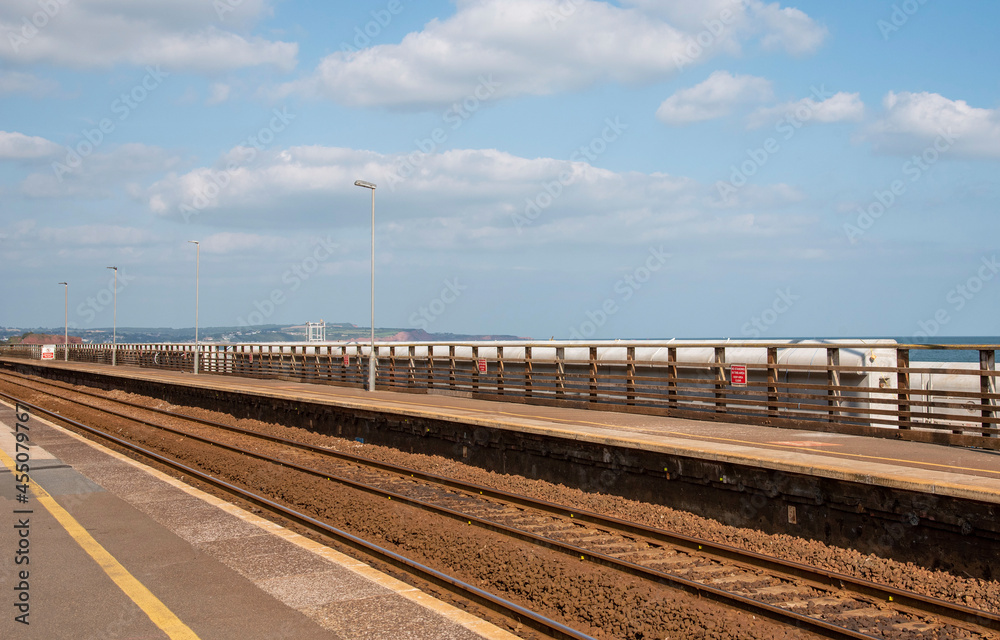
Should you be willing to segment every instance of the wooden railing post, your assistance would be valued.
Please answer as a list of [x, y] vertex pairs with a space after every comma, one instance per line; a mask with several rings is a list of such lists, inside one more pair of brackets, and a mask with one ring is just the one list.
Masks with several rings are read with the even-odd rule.
[[590, 396], [590, 402], [596, 402], [598, 397], [597, 388], [597, 347], [592, 345], [589, 349], [589, 364], [590, 374], [589, 378]]
[[456, 370], [455, 349], [455, 345], [449, 345], [449, 388], [453, 390], [456, 388]]
[[524, 384], [526, 397], [532, 397], [532, 359], [531, 354], [532, 346], [525, 346], [524, 371]]
[[428, 388], [432, 388], [434, 385], [434, 365], [433, 352], [434, 348], [433, 345], [428, 345], [427, 380], [427, 384]]
[[473, 346], [472, 349], [473, 371], [472, 380], [472, 391], [478, 391], [479, 387], [480, 376], [478, 363], [479, 357], [479, 350], [478, 346]]
[[778, 382], [778, 351], [777, 347], [767, 347], [767, 383], [768, 405], [767, 410], [768, 416], [775, 417], [779, 414], [777, 380]]
[[630, 345], [627, 349], [626, 392], [627, 405], [634, 405], [636, 397], [635, 388], [635, 375], [636, 371], [635, 364], [635, 347]]
[[910, 356], [909, 349], [903, 348], [897, 348], [897, 397], [899, 425], [899, 429], [910, 429], [912, 418], [910, 414], [910, 375], [909, 371], [910, 363]]
[[409, 345], [408, 350], [408, 363], [407, 386], [412, 389], [415, 385], [416, 374], [415, 369], [415, 345]]
[[363, 346], [359, 343], [356, 347], [356, 359], [358, 371], [358, 380], [361, 385], [366, 385], [366, 362], [363, 353]]
[[833, 409], [835, 407], [840, 408], [840, 370], [833, 367], [840, 367], [840, 349], [836, 347], [832, 348], [827, 347], [827, 384], [829, 388], [827, 391], [827, 403], [830, 408], [828, 411], [829, 421], [836, 421], [840, 419], [840, 412]]
[[677, 347], [668, 347], [668, 358], [667, 367], [668, 379], [667, 383], [668, 409], [677, 409], [677, 380], [678, 376], [677, 355]]
[[505, 380], [504, 367], [503, 346], [497, 346], [497, 365], [498, 369], [497, 374], [498, 386], [497, 390], [499, 395], [504, 395], [504, 382]]
[[727, 380], [725, 369], [725, 347], [714, 347], [715, 375], [715, 413], [726, 413], [725, 401], [725, 392]]
[[390, 344], [389, 349], [389, 360], [390, 360], [388, 376], [388, 384], [390, 388], [395, 386], [395, 378], [396, 374], [395, 367], [395, 354], [395, 346]]
[[556, 347], [556, 376], [557, 394], [560, 398], [565, 396], [565, 347]]
[[[995, 354], [995, 350], [980, 350], [980, 370], [988, 373], [981, 373], [980, 378], [982, 417], [986, 419], [993, 418], [995, 414], [994, 408], [995, 404], [993, 399], [987, 396], [996, 393], [996, 380], [994, 375], [989, 375], [996, 371]], [[996, 427], [996, 423], [991, 423], [984, 420], [983, 427]], [[995, 437], [995, 434], [989, 433], [984, 430], [982, 434], [987, 437]]]

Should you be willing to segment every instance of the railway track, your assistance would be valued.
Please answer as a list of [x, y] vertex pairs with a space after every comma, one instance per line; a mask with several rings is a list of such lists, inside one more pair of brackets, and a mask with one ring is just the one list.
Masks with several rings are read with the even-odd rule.
[[[0, 380], [36, 393], [41, 393], [212, 446], [242, 456], [248, 456], [387, 499], [411, 505], [457, 522], [553, 550], [612, 571], [686, 592], [827, 637], [905, 639], [1000, 638], [1000, 616], [843, 575], [568, 507], [321, 447], [107, 397], [58, 384], [3, 373]], [[163, 417], [180, 423], [182, 427], [163, 425]]]
[[571, 628], [536, 612], [470, 584], [452, 576], [335, 527], [264, 496], [223, 480], [131, 442], [39, 406], [21, 400], [9, 394], [0, 392], [0, 396], [21, 407], [25, 407], [37, 415], [44, 415], [115, 444], [120, 447], [225, 491], [277, 515], [302, 525], [399, 568], [423, 580], [446, 590], [464, 599], [496, 612], [512, 621], [515, 627], [529, 627], [544, 637], [559, 640], [596, 640], [591, 636]]

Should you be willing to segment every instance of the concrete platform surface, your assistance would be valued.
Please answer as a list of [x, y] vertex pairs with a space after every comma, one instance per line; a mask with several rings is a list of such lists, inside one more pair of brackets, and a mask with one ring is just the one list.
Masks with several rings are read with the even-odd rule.
[[858, 483], [1000, 504], [1000, 452], [879, 438], [741, 424], [483, 400], [436, 394], [419, 394], [385, 391], [367, 392], [361, 389], [327, 385], [159, 370], [69, 362], [45, 362], [0, 358], [4, 361], [161, 382], [198, 388], [243, 392], [267, 397], [302, 400], [350, 409], [456, 421], [465, 424], [548, 435], [596, 443], [803, 474]]
[[[463, 640], [516, 637], [352, 559], [204, 493], [32, 415], [21, 429], [11, 405], [0, 404], [0, 569], [0, 638], [75, 639], [138, 638], [257, 638], [280, 639], [398, 638]], [[28, 464], [31, 481], [25, 482], [18, 464]]]

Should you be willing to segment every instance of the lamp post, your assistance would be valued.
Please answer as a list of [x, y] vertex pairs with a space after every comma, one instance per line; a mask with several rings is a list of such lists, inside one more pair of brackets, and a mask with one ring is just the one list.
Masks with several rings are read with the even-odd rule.
[[116, 366], [116, 329], [117, 307], [117, 274], [118, 268], [115, 266], [109, 266], [108, 269], [112, 269], [114, 272], [114, 299], [113, 322], [113, 339], [112, 362], [112, 366]]
[[64, 285], [65, 308], [64, 325], [64, 352], [65, 356], [64, 360], [68, 362], [68, 286], [68, 282], [61, 282], [57, 284]]
[[200, 351], [200, 347], [198, 339], [198, 318], [199, 296], [200, 261], [200, 241], [188, 241], [188, 243], [192, 243], [196, 245], [196, 297], [195, 320], [195, 345], [194, 368], [194, 374], [197, 375], [199, 370]]
[[368, 392], [375, 391], [375, 364], [374, 325], [374, 270], [375, 266], [374, 261], [374, 217], [375, 211], [374, 204], [374, 200], [376, 185], [372, 183], [361, 180], [356, 180], [354, 184], [360, 187], [366, 188], [371, 190], [371, 340], [368, 377]]

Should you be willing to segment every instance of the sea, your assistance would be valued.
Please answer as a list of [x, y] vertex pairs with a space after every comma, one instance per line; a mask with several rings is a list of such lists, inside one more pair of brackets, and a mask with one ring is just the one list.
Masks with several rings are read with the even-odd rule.
[[[826, 339], [856, 342], [875, 340], [894, 340], [901, 345], [922, 345], [926, 346], [941, 345], [983, 345], [995, 347], [994, 351], [1000, 351], [1000, 336], [935, 336], [931, 338], [924, 338], [911, 336], [843, 336], [835, 338], [829, 338], [825, 336], [820, 338], [799, 336], [793, 337], [768, 337], [767, 340], [791, 341], [791, 342]], [[910, 362], [964, 362], [979, 363], [979, 351], [975, 349], [911, 349], [910, 354]], [[715, 341], [721, 339], [717, 337], [683, 338], [691, 340]]]
[[[910, 362], [979, 362], [979, 350], [953, 350], [931, 349], [910, 350]], [[1000, 346], [1000, 336], [937, 336], [925, 339], [909, 336], [893, 338], [899, 343], [929, 345], [948, 345], [955, 344]]]
[[[930, 338], [916, 338], [912, 335], [903, 337], [893, 336], [882, 336], [881, 339], [894, 339], [900, 344], [941, 345], [951, 345], [955, 344], [1000, 346], [1000, 336], [937, 336]], [[913, 349], [910, 353], [910, 362], [979, 362], [979, 350], [973, 350]], [[878, 338], [864, 338], [867, 339], [880, 339]]]
[[[1000, 351], [1000, 336], [936, 336], [932, 338], [916, 337], [912, 336], [846, 336], [834, 339], [852, 341], [885, 340], [889, 339], [894, 340], [899, 344], [918, 345], [987, 345], [996, 347], [995, 351]], [[910, 362], [979, 362], [979, 350], [951, 349], [913, 349], [910, 353]], [[786, 340], [790, 341], [813, 340], [818, 338], [796, 337], [781, 337], [768, 339]]]

